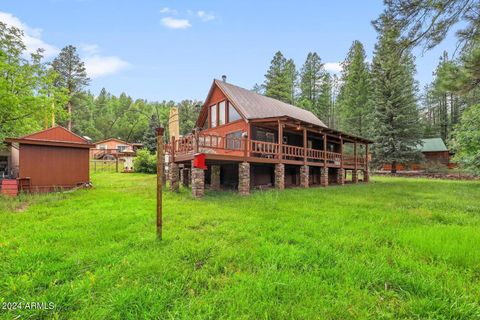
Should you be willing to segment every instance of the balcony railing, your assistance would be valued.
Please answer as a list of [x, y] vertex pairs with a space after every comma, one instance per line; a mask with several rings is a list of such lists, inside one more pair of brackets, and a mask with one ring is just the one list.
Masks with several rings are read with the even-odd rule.
[[[197, 153], [208, 153], [230, 155], [234, 157], [243, 157], [298, 161], [311, 162], [325, 162], [338, 166], [342, 165], [352, 167], [356, 166], [359, 168], [366, 166], [366, 161], [365, 156], [356, 156], [343, 154], [336, 152], [327, 151], [291, 145], [280, 144], [278, 143], [247, 139], [204, 134], [194, 135], [192, 134], [181, 138], [172, 140], [172, 142], [165, 145], [165, 152], [171, 155], [173, 150], [174, 157], [179, 156]], [[173, 144], [174, 150], [171, 149]]]

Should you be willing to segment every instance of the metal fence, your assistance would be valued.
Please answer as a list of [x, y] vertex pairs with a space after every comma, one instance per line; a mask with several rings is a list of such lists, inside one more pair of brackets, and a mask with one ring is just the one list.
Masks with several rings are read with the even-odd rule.
[[95, 160], [91, 159], [90, 162], [90, 172], [95, 172], [93, 173], [102, 172], [119, 172], [119, 166], [118, 159], [116, 160]]

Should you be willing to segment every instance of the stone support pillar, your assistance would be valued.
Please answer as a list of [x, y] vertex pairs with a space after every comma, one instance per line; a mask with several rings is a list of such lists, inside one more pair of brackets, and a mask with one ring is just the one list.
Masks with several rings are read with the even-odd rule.
[[303, 188], [308, 188], [309, 186], [309, 167], [308, 165], [304, 165], [300, 167], [300, 186]]
[[250, 192], [250, 163], [246, 162], [243, 162], [239, 164], [239, 178], [238, 191], [240, 195], [248, 195]]
[[275, 188], [281, 190], [283, 190], [285, 187], [285, 171], [284, 164], [280, 163], [275, 165]]

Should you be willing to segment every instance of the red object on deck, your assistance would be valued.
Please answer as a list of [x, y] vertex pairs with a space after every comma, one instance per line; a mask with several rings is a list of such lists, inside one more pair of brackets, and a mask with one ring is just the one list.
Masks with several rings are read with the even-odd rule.
[[199, 168], [203, 170], [206, 170], [207, 168], [205, 161], [206, 157], [205, 154], [201, 153], [198, 153], [194, 155], [193, 163], [193, 167], [195, 168]]
[[16, 179], [4, 179], [3, 181], [2, 179], [1, 189], [1, 193], [10, 196], [17, 196], [18, 192], [18, 184]]

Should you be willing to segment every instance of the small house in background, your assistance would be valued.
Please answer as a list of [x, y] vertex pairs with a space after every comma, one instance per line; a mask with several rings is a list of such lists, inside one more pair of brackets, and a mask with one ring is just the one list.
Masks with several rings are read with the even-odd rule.
[[127, 171], [133, 170], [133, 160], [136, 155], [137, 150], [142, 147], [142, 143], [131, 143], [115, 138], [110, 138], [105, 140], [99, 141], [95, 143], [95, 148], [91, 149], [90, 153], [90, 157], [95, 160], [117, 160], [122, 162], [122, 167]]
[[58, 189], [68, 189], [84, 185], [90, 183], [89, 174], [89, 149], [94, 146], [85, 139], [60, 126], [56, 126], [51, 128], [18, 138], [10, 138], [4, 139], [11, 151], [11, 159], [16, 159], [15, 150], [18, 150], [18, 171], [12, 170], [8, 177], [10, 182], [13, 180], [18, 182], [17, 187], [20, 190], [35, 192], [45, 192], [54, 191]]
[[[423, 167], [427, 167], [433, 165], [443, 165], [449, 168], [453, 168], [456, 167], [456, 164], [450, 162], [450, 152], [441, 138], [429, 138], [421, 140], [421, 144], [417, 146], [418, 150], [423, 154], [425, 160], [425, 164], [412, 163], [407, 165], [403, 164], [397, 164], [397, 170], [400, 171], [406, 170], [408, 168], [412, 170], [419, 170]], [[391, 165], [387, 164], [383, 166], [383, 170], [391, 171]]]

